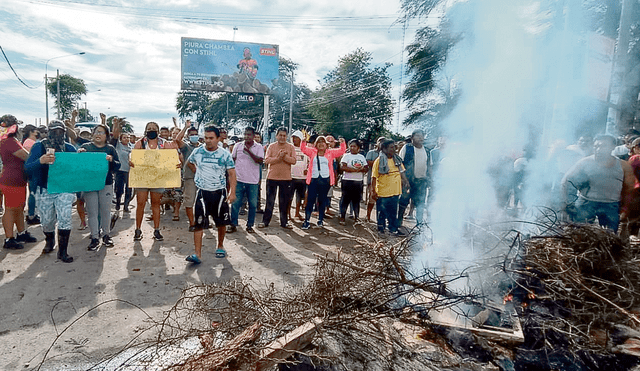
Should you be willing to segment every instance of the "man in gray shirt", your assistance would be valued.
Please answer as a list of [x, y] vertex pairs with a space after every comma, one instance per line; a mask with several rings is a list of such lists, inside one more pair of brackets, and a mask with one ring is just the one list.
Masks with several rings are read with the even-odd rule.
[[609, 135], [600, 135], [595, 137], [594, 146], [594, 154], [583, 158], [566, 173], [561, 183], [564, 200], [564, 210], [573, 221], [594, 223], [596, 216], [600, 225], [617, 232], [620, 219], [625, 218], [628, 213], [629, 199], [635, 183], [635, 177], [630, 164], [610, 155], [616, 144], [616, 139]]

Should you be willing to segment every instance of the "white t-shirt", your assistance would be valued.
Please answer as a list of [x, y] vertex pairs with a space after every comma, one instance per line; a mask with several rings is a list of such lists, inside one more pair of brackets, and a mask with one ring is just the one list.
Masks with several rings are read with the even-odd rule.
[[[365, 157], [361, 154], [346, 153], [342, 156], [341, 163], [345, 163], [348, 168], [355, 169], [361, 169], [365, 167], [367, 163]], [[363, 181], [364, 177], [364, 173], [360, 172], [344, 172], [342, 179], [344, 180]]]
[[[427, 178], [427, 156], [425, 147], [424, 146], [421, 148], [414, 148], [414, 178]], [[404, 145], [400, 151], [399, 156], [404, 160], [405, 158], [407, 145]]]
[[296, 164], [292, 165], [291, 167], [292, 179], [306, 179], [305, 171], [308, 167], [308, 158], [300, 149], [300, 147], [295, 147], [296, 155]]

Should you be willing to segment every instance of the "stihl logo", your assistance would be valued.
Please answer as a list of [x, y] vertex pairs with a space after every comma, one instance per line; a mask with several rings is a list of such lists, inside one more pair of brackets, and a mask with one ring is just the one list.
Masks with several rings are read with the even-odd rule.
[[275, 48], [260, 48], [260, 55], [267, 56], [276, 56], [277, 54], [277, 52]]

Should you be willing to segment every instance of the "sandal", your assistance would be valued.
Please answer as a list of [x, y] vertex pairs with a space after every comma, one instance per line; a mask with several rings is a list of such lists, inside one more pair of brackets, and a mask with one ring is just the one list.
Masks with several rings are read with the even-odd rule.
[[178, 216], [173, 216], [173, 219], [171, 220], [176, 221], [180, 221], [180, 217]]
[[193, 254], [186, 257], [186, 261], [196, 264], [200, 264], [201, 262], [201, 260], [197, 255]]
[[223, 249], [217, 249], [215, 253], [216, 258], [225, 258], [226, 256], [226, 251]]

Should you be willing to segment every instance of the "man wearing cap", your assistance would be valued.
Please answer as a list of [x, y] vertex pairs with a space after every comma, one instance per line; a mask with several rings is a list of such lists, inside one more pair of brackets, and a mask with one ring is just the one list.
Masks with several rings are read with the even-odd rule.
[[304, 219], [299, 212], [304, 200], [307, 186], [306, 181], [308, 164], [309, 158], [300, 150], [301, 142], [305, 139], [303, 134], [300, 130], [296, 130], [291, 136], [293, 146], [294, 144], [296, 159], [296, 164], [291, 166], [292, 188], [289, 208], [288, 206], [289, 219], [292, 219], [290, 215], [291, 204], [295, 193], [296, 201], [295, 218], [302, 220]]
[[76, 152], [75, 147], [65, 141], [67, 127], [61, 120], [52, 120], [48, 126], [48, 137], [34, 144], [25, 165], [25, 170], [34, 181], [36, 188], [35, 192], [37, 208], [41, 213], [41, 222], [46, 242], [43, 253], [49, 253], [53, 251], [55, 246], [55, 233], [56, 221], [58, 226], [58, 258], [66, 263], [72, 262], [73, 258], [67, 254], [67, 250], [71, 228], [71, 220], [72, 204], [75, 199], [74, 193], [66, 193], [50, 194], [47, 190], [47, 186], [49, 165], [55, 163], [55, 152]]

